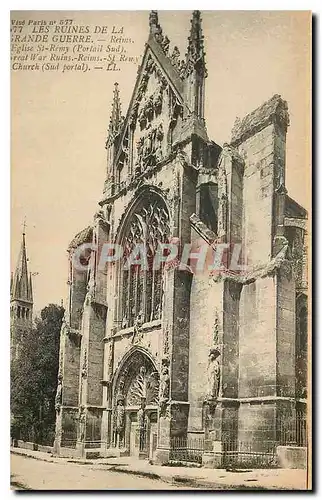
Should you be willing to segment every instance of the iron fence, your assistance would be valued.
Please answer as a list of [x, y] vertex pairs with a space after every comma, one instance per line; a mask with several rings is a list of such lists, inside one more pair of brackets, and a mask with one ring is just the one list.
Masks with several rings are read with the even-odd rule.
[[280, 445], [286, 445], [303, 446], [303, 447], [307, 446], [307, 427], [306, 418], [305, 414], [301, 414], [296, 417], [295, 421], [287, 420], [281, 420], [278, 427], [277, 432], [277, 438]]
[[85, 447], [88, 448], [100, 448], [101, 444], [102, 444], [101, 431], [101, 420], [95, 415], [87, 415], [86, 426], [86, 430]]
[[[261, 431], [262, 436], [271, 436], [267, 439], [257, 437], [251, 434], [248, 439], [242, 440], [236, 439], [237, 429], [233, 429], [234, 439], [226, 434], [222, 437], [220, 450], [216, 451], [206, 450], [211, 452], [217, 459], [218, 466], [226, 468], [232, 467], [273, 468], [277, 466], [277, 456], [276, 454], [277, 446], [298, 446], [303, 447], [307, 446], [307, 430], [305, 413], [297, 415], [294, 419], [284, 419], [280, 421], [274, 429], [270, 428], [262, 428]], [[171, 439], [170, 457], [170, 461], [187, 462], [202, 464], [202, 456], [205, 451], [205, 441], [203, 436], [196, 437], [176, 437]]]
[[204, 437], [193, 438], [179, 437], [175, 437], [171, 439], [170, 460], [172, 461], [200, 463], [202, 463], [202, 456], [204, 449]]
[[72, 448], [76, 448], [77, 437], [77, 433], [75, 429], [70, 429], [68, 428], [63, 430], [62, 434], [61, 443], [61, 447]]
[[223, 449], [220, 455], [221, 465], [226, 468], [232, 467], [235, 468], [241, 467], [243, 468], [247, 467], [258, 468], [273, 468], [277, 466], [276, 455], [276, 442], [264, 442], [262, 441], [257, 443], [244, 441], [238, 441], [234, 440], [232, 441], [227, 441], [223, 442]]

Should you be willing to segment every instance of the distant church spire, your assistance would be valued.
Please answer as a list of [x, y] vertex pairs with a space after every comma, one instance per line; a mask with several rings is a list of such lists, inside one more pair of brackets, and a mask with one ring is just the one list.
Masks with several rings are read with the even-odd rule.
[[32, 280], [31, 275], [28, 271], [28, 261], [26, 251], [25, 231], [26, 223], [24, 222], [23, 226], [22, 241], [18, 259], [15, 271], [13, 277], [11, 275], [11, 291], [10, 310], [11, 324], [10, 328], [11, 334], [11, 353], [12, 359], [16, 359], [19, 355], [20, 351], [21, 342], [25, 334], [32, 326], [33, 301]]
[[205, 61], [204, 42], [204, 38], [202, 30], [201, 18], [200, 11], [194, 10], [192, 15], [190, 33], [188, 40], [188, 48], [186, 56], [186, 61], [188, 73], [192, 71], [198, 67], [198, 71], [204, 73], [204, 76], [207, 76], [206, 71]]
[[108, 132], [108, 136], [109, 140], [110, 138], [114, 139], [114, 138], [118, 133], [119, 132], [122, 121], [121, 108], [121, 104], [119, 92], [119, 85], [116, 81], [114, 85], [114, 86], [112, 106], [112, 110], [110, 120]]
[[24, 221], [21, 246], [18, 259], [12, 283], [11, 300], [16, 300], [20, 301], [33, 302], [32, 290], [31, 281], [31, 276], [28, 275], [28, 270], [26, 250], [25, 233], [25, 228], [26, 226]]

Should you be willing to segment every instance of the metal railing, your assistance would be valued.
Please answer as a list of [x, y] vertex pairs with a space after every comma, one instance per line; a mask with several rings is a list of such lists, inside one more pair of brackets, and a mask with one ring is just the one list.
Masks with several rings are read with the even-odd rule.
[[[252, 436], [244, 440], [240, 440], [236, 438], [237, 432], [236, 428], [232, 429], [235, 437], [231, 438], [227, 433], [222, 437], [220, 451], [213, 451], [206, 449], [218, 457], [218, 463], [223, 467], [235, 467], [272, 468], [277, 466], [277, 461], [276, 452], [277, 446], [296, 446], [303, 447], [307, 446], [307, 430], [305, 414], [301, 413], [294, 418], [282, 419], [278, 424], [274, 430], [269, 428], [261, 429], [262, 436], [273, 434], [271, 438], [260, 438]], [[171, 439], [170, 456], [170, 461], [189, 462], [202, 464], [202, 456], [205, 451], [205, 441], [203, 436], [199, 437], [176, 437]]]
[[307, 426], [305, 414], [299, 414], [295, 420], [281, 420], [281, 421], [277, 429], [277, 439], [280, 445], [289, 445], [300, 446], [304, 447], [307, 446]]
[[193, 438], [179, 437], [175, 437], [171, 439], [170, 460], [172, 461], [200, 463], [202, 463], [202, 456], [204, 449], [204, 437]]

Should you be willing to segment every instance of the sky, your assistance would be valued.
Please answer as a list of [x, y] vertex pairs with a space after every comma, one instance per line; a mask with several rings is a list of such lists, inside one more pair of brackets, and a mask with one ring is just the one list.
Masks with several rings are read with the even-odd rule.
[[[30, 270], [36, 274], [33, 278], [35, 309], [36, 313], [47, 304], [66, 302], [67, 290], [67, 247], [74, 235], [91, 223], [102, 195], [106, 169], [105, 141], [111, 108], [111, 101], [114, 81], [119, 82], [124, 115], [137, 77], [137, 66], [131, 63], [121, 67], [116, 79], [114, 72], [61, 73], [55, 72], [11, 71], [11, 269], [14, 270], [21, 242], [22, 224], [26, 217], [26, 239]], [[206, 83], [206, 121], [209, 138], [220, 144], [229, 142], [231, 129], [237, 116], [242, 118], [276, 93], [281, 95], [289, 104], [290, 124], [287, 136], [286, 183], [289, 195], [305, 207], [309, 207], [311, 167], [310, 162], [310, 96], [311, 92], [310, 71], [310, 14], [305, 12], [279, 11], [206, 11], [202, 14], [208, 76]], [[149, 30], [147, 11], [123, 12], [76, 11], [72, 12], [33, 12], [13, 14], [15, 18], [57, 19], [68, 16], [73, 18], [75, 23], [124, 26], [124, 34], [134, 39], [132, 54], [142, 57]], [[191, 11], [159, 11], [159, 21], [170, 42], [185, 53], [190, 25]]]

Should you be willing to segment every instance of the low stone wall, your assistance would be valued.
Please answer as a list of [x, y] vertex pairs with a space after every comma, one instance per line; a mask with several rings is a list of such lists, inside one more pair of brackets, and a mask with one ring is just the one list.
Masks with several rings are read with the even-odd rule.
[[23, 449], [27, 449], [35, 451], [48, 452], [52, 452], [52, 448], [51, 446], [41, 445], [31, 442], [26, 442], [22, 440], [15, 440], [13, 444], [14, 447], [22, 448]]
[[307, 469], [307, 447], [287, 446], [278, 446], [276, 451], [277, 455], [277, 459], [279, 467], [289, 469]]
[[40, 445], [38, 445], [38, 451], [50, 453], [52, 452], [53, 448], [52, 446]]
[[17, 447], [25, 449], [33, 450], [37, 450], [36, 445], [32, 442], [27, 442], [20, 440], [19, 440], [15, 443], [17, 443]]

